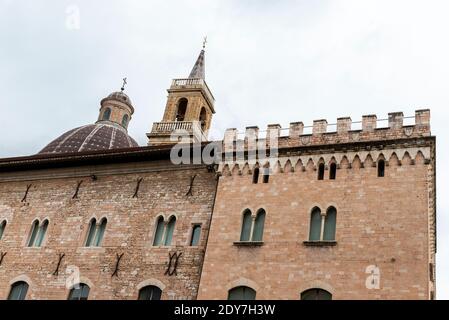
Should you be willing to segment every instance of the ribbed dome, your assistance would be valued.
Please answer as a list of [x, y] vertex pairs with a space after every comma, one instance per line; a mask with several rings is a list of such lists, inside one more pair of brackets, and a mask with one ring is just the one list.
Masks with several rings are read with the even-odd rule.
[[137, 142], [129, 136], [124, 128], [106, 121], [102, 121], [101, 123], [91, 124], [73, 129], [63, 134], [59, 137], [51, 142], [39, 152], [39, 154], [58, 153], [70, 153], [84, 151], [102, 150], [123, 148], [136, 147], [138, 146]]

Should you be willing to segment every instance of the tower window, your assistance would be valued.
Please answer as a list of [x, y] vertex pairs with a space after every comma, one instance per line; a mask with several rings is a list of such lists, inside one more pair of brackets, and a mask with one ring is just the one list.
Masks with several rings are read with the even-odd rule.
[[263, 183], [268, 183], [269, 181], [269, 168], [263, 168]]
[[384, 177], [385, 173], [385, 161], [383, 159], [379, 159], [381, 160], [378, 160], [377, 169], [378, 167], [378, 177]]
[[47, 219], [46, 219], [40, 224], [38, 220], [36, 220], [33, 222], [30, 234], [27, 245], [29, 247], [41, 247], [42, 244], [49, 224]]
[[104, 236], [105, 231], [107, 224], [107, 220], [108, 219], [104, 218], [97, 224], [96, 218], [94, 218], [90, 221], [89, 225], [89, 229], [85, 245], [87, 247], [97, 247], [101, 246], [101, 243]]
[[256, 184], [258, 183], [259, 175], [259, 168], [255, 168], [253, 174], [253, 183]]
[[251, 212], [250, 210], [246, 210], [243, 215], [242, 226], [241, 232], [240, 241], [250, 241], [251, 230], [252, 226], [252, 219]]
[[129, 118], [128, 114], [125, 114], [122, 119], [122, 126], [125, 128], [127, 128], [129, 120]]
[[68, 300], [88, 300], [90, 289], [88, 285], [83, 283], [78, 283], [80, 284], [75, 285], [70, 291], [69, 295]]
[[5, 220], [1, 222], [0, 225], [0, 240], [1, 240], [5, 230], [7, 222], [5, 221], [7, 220]]
[[336, 218], [337, 212], [334, 207], [329, 207], [326, 214], [322, 214], [320, 209], [316, 207], [312, 210], [310, 224], [309, 237], [309, 241], [335, 241], [336, 225]]
[[262, 241], [263, 237], [264, 226], [265, 216], [265, 212], [262, 208], [257, 214], [255, 219], [254, 222], [253, 232], [252, 237], [252, 241]]
[[102, 120], [109, 120], [110, 118], [111, 113], [111, 109], [110, 108], [106, 108], [103, 113]]
[[201, 127], [203, 131], [206, 129], [206, 121], [207, 117], [206, 110], [203, 106], [200, 113], [200, 115], [199, 119]]
[[8, 296], [8, 300], [25, 300], [26, 296], [29, 286], [26, 282], [23, 281], [19, 281], [12, 284], [9, 295]]
[[160, 216], [157, 221], [156, 229], [154, 238], [153, 242], [153, 246], [158, 246], [162, 244], [162, 239], [164, 231], [164, 218], [161, 216]]
[[331, 163], [330, 166], [329, 179], [331, 180], [335, 180], [336, 178], [337, 167], [336, 163]]
[[243, 215], [241, 233], [240, 240], [241, 242], [258, 241], [262, 241], [263, 237], [264, 225], [266, 215], [265, 210], [261, 209], [258, 212], [254, 220], [251, 213], [252, 212], [248, 209], [244, 211]]
[[177, 121], [184, 121], [188, 103], [188, 100], [185, 98], [181, 98], [178, 103], [177, 109], [176, 120]]
[[201, 231], [201, 225], [194, 225], [192, 229], [192, 233], [191, 237], [190, 246], [197, 246], [199, 243]]
[[161, 289], [155, 286], [149, 285], [151, 286], [147, 286], [140, 289], [139, 292], [138, 300], [159, 300], [161, 299], [162, 291]]
[[320, 163], [318, 169], [318, 180], [322, 180], [324, 179], [324, 175], [325, 167], [324, 163]]

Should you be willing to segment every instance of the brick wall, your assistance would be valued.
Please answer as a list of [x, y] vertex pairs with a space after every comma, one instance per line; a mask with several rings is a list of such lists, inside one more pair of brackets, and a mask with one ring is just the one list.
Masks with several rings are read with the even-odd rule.
[[[268, 183], [252, 184], [252, 166], [239, 170], [232, 167], [224, 171], [219, 181], [216, 202], [198, 299], [226, 299], [229, 288], [241, 285], [248, 285], [257, 291], [257, 299], [299, 299], [301, 291], [316, 287], [330, 291], [335, 299], [429, 299], [429, 252], [428, 169], [431, 163], [425, 160], [421, 152], [410, 153], [394, 149], [382, 151], [388, 155], [385, 178], [377, 177], [376, 159], [369, 155], [331, 154], [339, 160], [336, 180], [329, 180], [329, 169], [325, 173], [325, 180], [317, 181], [316, 161], [293, 162], [280, 158], [285, 165], [273, 170]], [[302, 243], [308, 239], [311, 209], [316, 206], [324, 210], [331, 206], [337, 208], [336, 246], [308, 246]], [[262, 246], [241, 246], [233, 244], [240, 239], [242, 213], [248, 207], [254, 215], [260, 207], [266, 210], [265, 226]], [[365, 271], [370, 266], [377, 266], [380, 272], [380, 289], [368, 289], [364, 283], [371, 274]], [[331, 155], [322, 154], [328, 164]]]
[[[0, 173], [0, 220], [7, 219], [8, 223], [0, 245], [0, 251], [7, 253], [0, 268], [0, 298], [7, 298], [11, 281], [24, 279], [30, 284], [27, 299], [67, 299], [69, 292], [65, 285], [68, 278], [73, 276], [72, 271], [65, 272], [73, 266], [80, 269], [81, 281], [91, 286], [89, 299], [137, 299], [138, 288], [146, 284], [155, 284], [163, 288], [162, 299], [192, 299], [196, 298], [216, 184], [214, 173], [209, 173], [204, 166], [173, 166], [168, 161], [156, 164], [151, 162], [126, 164], [115, 164], [92, 167], [41, 170], [32, 172]], [[167, 218], [174, 214], [177, 219], [171, 247], [152, 247], [156, 219], [160, 214]], [[97, 248], [85, 248], [84, 244], [89, 222], [92, 217], [100, 219], [107, 216], [108, 222], [102, 245]], [[32, 223], [35, 218], [50, 220], [47, 235], [42, 248], [26, 248], [26, 242]], [[182, 252], [177, 269], [177, 275], [163, 275], [167, 268], [169, 253]], [[189, 247], [192, 224], [202, 224], [201, 241], [198, 247]], [[117, 277], [111, 277], [116, 265], [116, 254], [123, 254]], [[65, 253], [58, 276], [52, 275], [57, 265], [59, 253]], [[143, 178], [137, 198], [132, 198], [138, 178]], [[196, 175], [191, 196], [186, 196], [192, 175]], [[79, 180], [83, 180], [77, 200], [72, 198]], [[21, 202], [28, 184], [32, 184], [26, 202]], [[97, 174], [97, 180], [90, 179], [91, 174]]]

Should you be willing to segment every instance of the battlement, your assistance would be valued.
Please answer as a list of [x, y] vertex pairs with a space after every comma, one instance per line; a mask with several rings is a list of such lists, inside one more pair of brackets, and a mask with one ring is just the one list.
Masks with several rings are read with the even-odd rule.
[[[265, 141], [266, 145], [272, 146], [272, 141], [277, 141], [278, 148], [313, 145], [334, 144], [369, 141], [390, 140], [431, 136], [430, 123], [430, 109], [415, 110], [415, 116], [404, 117], [403, 112], [393, 112], [388, 114], [388, 118], [382, 119], [378, 119], [376, 115], [363, 115], [361, 121], [354, 121], [349, 117], [342, 117], [338, 118], [336, 123], [330, 124], [324, 119], [314, 120], [312, 126], [304, 126], [303, 122], [291, 122], [288, 128], [283, 128], [278, 124], [269, 124], [264, 132], [256, 126], [246, 127], [245, 132], [240, 132], [235, 128], [226, 129], [224, 136], [224, 152], [232, 152], [236, 141], [243, 141], [246, 148], [251, 149], [253, 144]], [[405, 124], [404, 122], [410, 123], [414, 119], [414, 123], [410, 124]]]

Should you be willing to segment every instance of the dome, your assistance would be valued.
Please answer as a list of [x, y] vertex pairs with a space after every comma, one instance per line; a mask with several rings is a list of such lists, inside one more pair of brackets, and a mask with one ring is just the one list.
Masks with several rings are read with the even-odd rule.
[[136, 147], [138, 147], [137, 142], [127, 134], [127, 132], [123, 127], [114, 124], [108, 121], [102, 121], [101, 123], [91, 124], [79, 127], [68, 131], [51, 142], [39, 152], [39, 154], [62, 153], [72, 153], [76, 152], [113, 149]]

